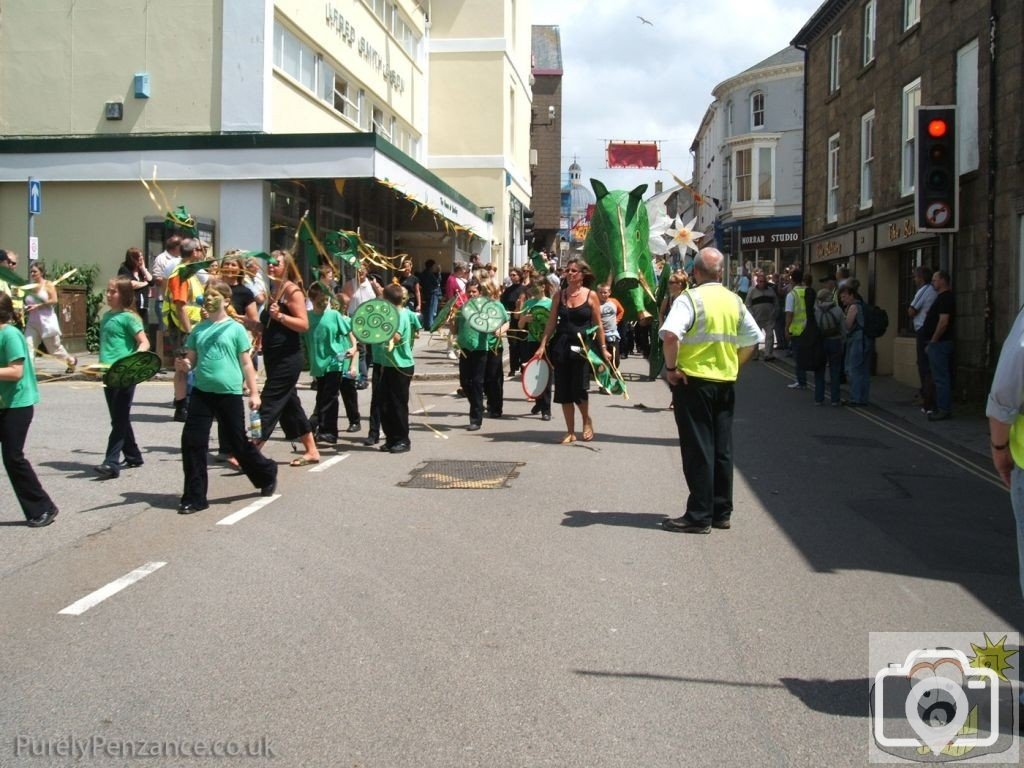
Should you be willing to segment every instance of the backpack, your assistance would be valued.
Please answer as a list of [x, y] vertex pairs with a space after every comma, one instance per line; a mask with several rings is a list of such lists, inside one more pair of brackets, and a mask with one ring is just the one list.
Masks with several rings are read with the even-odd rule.
[[840, 332], [839, 323], [832, 311], [836, 305], [831, 305], [829, 309], [821, 312], [821, 319], [818, 323], [820, 333], [823, 338], [830, 338], [839, 336]]
[[864, 321], [864, 333], [866, 337], [874, 339], [882, 336], [886, 333], [889, 322], [887, 312], [883, 309], [875, 305], [866, 303], [863, 305]]

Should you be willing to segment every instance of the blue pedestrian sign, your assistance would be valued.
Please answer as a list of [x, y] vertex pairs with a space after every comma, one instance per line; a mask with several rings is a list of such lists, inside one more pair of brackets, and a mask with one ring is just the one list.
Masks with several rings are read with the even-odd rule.
[[41, 214], [41, 182], [31, 177], [28, 182], [28, 188], [29, 214]]

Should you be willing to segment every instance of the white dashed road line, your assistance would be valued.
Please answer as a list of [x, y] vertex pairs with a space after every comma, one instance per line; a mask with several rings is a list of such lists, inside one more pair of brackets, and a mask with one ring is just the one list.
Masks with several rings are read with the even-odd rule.
[[115, 580], [59, 611], [59, 614], [70, 615], [80, 615], [91, 608], [166, 565], [166, 562], [150, 562]]
[[268, 505], [281, 497], [280, 493], [273, 496], [262, 498], [222, 519], [215, 524], [219, 525], [233, 525], [248, 516]]
[[318, 464], [309, 470], [309, 472], [314, 473], [325, 471], [332, 466], [348, 458], [350, 454], [340, 454]]

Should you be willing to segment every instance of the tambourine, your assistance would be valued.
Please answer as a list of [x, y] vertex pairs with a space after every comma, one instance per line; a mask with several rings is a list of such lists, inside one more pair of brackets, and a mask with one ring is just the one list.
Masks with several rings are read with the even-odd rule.
[[507, 320], [507, 315], [502, 304], [498, 301], [489, 299], [485, 297], [475, 297], [467, 302], [460, 311], [462, 317], [469, 326], [474, 330], [481, 333], [495, 333]]
[[459, 295], [455, 295], [445, 303], [438, 311], [429, 329], [430, 332], [433, 333], [440, 329], [442, 325], [446, 324], [450, 319], [456, 307], [456, 302]]
[[389, 341], [398, 330], [400, 317], [398, 309], [388, 301], [381, 299], [373, 299], [360, 304], [352, 318], [352, 334], [361, 342], [365, 344], [381, 344]]
[[162, 363], [160, 358], [157, 354], [147, 351], [140, 351], [121, 359], [110, 365], [103, 377], [103, 381], [106, 386], [117, 388], [122, 388], [132, 386], [150, 379], [160, 371]]
[[532, 316], [532, 320], [528, 323], [527, 329], [531, 338], [540, 340], [543, 337], [544, 331], [550, 315], [550, 308], [545, 306], [534, 306], [525, 312]]
[[551, 378], [551, 365], [542, 357], [537, 357], [530, 360], [523, 369], [521, 382], [524, 393], [528, 398], [536, 399], [541, 396], [548, 386]]

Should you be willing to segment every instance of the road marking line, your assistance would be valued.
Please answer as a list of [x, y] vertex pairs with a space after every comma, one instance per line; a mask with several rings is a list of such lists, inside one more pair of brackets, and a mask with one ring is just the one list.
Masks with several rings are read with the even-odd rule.
[[216, 525], [232, 525], [268, 505], [277, 499], [281, 498], [281, 494], [275, 494], [269, 497], [262, 498], [218, 521]]
[[308, 471], [311, 472], [321, 472], [325, 471], [332, 466], [348, 458], [350, 454], [339, 454], [315, 466]]
[[102, 587], [61, 610], [57, 613], [67, 615], [80, 615], [91, 608], [166, 565], [166, 562], [150, 562], [142, 566]]

